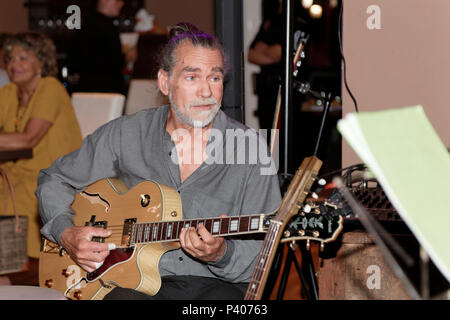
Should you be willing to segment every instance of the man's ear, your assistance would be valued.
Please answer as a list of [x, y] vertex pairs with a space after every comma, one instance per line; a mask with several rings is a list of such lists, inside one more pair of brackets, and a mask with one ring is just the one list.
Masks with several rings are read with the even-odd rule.
[[169, 93], [169, 77], [168, 72], [162, 69], [159, 69], [158, 74], [158, 86], [160, 90], [163, 94], [167, 96]]

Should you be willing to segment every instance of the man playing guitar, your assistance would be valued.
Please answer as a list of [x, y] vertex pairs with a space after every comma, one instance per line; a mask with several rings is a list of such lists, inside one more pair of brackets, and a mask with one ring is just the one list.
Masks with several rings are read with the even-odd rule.
[[[162, 52], [158, 80], [159, 90], [169, 97], [170, 105], [144, 110], [135, 114], [122, 117], [105, 125], [86, 138], [81, 148], [66, 156], [58, 159], [50, 168], [41, 171], [36, 192], [40, 206], [40, 214], [44, 224], [41, 233], [47, 238], [61, 245], [75, 262], [87, 272], [95, 271], [105, 260], [112, 248], [107, 242], [111, 232], [105, 229], [88, 226], [74, 226], [73, 221], [74, 212], [71, 206], [75, 195], [94, 182], [107, 177], [119, 177], [129, 188], [145, 180], [153, 180], [176, 189], [180, 195], [183, 208], [183, 218], [215, 217], [225, 214], [229, 216], [273, 212], [280, 206], [281, 198], [276, 171], [263, 170], [265, 164], [246, 153], [244, 163], [238, 161], [241, 146], [235, 142], [229, 132], [241, 131], [250, 132], [245, 126], [227, 117], [220, 109], [227, 69], [222, 48], [215, 38], [188, 23], [180, 23], [171, 30], [169, 40]], [[115, 288], [104, 299], [242, 299], [248, 286], [261, 245], [261, 240], [214, 237], [201, 224], [197, 229], [185, 228], [180, 234], [181, 249], [166, 252], [158, 263], [162, 281], [161, 289], [153, 297], [129, 288]], [[93, 241], [93, 237], [105, 237], [105, 243]], [[254, 132], [250, 136], [250, 142], [258, 140]], [[220, 161], [220, 154], [225, 155], [226, 161]]]

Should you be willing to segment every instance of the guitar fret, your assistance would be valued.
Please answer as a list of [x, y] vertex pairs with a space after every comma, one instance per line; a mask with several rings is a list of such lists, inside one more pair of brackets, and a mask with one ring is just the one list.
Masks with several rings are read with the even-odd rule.
[[167, 222], [162, 222], [161, 229], [161, 240], [167, 240], [167, 233], [166, 235], [167, 229]]
[[229, 232], [229, 225], [230, 219], [228, 218], [222, 218], [221, 221], [221, 227], [220, 234], [228, 234]]
[[256, 216], [252, 216], [251, 219], [249, 228], [249, 232], [251, 230], [258, 230], [259, 228], [259, 219], [260, 221], [259, 217]]
[[230, 219], [229, 228], [229, 233], [235, 233], [239, 231], [239, 218], [232, 218]]
[[156, 241], [157, 239], [158, 231], [159, 227], [158, 229], [158, 225], [157, 223], [153, 223], [152, 232], [152, 241]]
[[206, 219], [205, 222], [204, 227], [205, 225], [205, 227], [208, 231], [209, 232], [211, 233], [212, 223], [212, 219]]
[[248, 225], [249, 217], [243, 217], [239, 218], [239, 232], [244, 232], [249, 231], [248, 229]]
[[172, 238], [173, 223], [171, 222], [170, 221], [167, 225], [166, 238], [166, 240], [171, 240]]
[[213, 219], [212, 222], [212, 227], [211, 234], [219, 234], [220, 230], [220, 219]]
[[162, 236], [163, 232], [162, 234], [163, 225], [159, 222], [157, 223], [158, 225], [158, 227], [157, 240], [160, 241], [162, 240]]
[[142, 225], [139, 225], [138, 228], [137, 242], [139, 243], [142, 242], [142, 238], [143, 230]]
[[179, 237], [181, 230], [183, 226], [183, 221], [177, 221], [176, 224], [176, 231], [175, 236], [176, 234], [176, 239], [179, 239]]
[[149, 241], [149, 237], [150, 231], [151, 230], [149, 225], [147, 224], [145, 224], [144, 233], [144, 242], [148, 242]]

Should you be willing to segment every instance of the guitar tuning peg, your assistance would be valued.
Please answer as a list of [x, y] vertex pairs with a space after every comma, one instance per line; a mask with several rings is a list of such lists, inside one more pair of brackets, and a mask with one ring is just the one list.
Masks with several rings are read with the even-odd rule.
[[303, 210], [303, 212], [307, 213], [311, 212], [311, 206], [309, 204], [305, 204], [307, 205], [304, 205]]
[[297, 243], [295, 241], [291, 241], [289, 245], [292, 250], [295, 251], [296, 251], [296, 250], [298, 247]]
[[318, 193], [313, 192], [312, 195], [313, 198], [317, 200], [319, 197], [317, 194]]
[[322, 178], [318, 180], [318, 184], [322, 186], [325, 186], [326, 184], [326, 180]]

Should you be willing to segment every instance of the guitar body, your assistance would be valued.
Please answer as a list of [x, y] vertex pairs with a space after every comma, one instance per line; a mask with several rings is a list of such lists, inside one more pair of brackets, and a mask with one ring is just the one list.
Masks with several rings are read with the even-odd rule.
[[[116, 249], [110, 251], [110, 254], [96, 271], [89, 273], [80, 268], [62, 248], [57, 244], [45, 239], [41, 250], [39, 272], [40, 286], [47, 287], [63, 292], [67, 298], [82, 300], [91, 299], [101, 299], [114, 288], [118, 286], [135, 289], [150, 295], [156, 294], [161, 286], [161, 280], [158, 270], [158, 266], [161, 256], [167, 251], [179, 248], [179, 241], [129, 245], [131, 234], [127, 232], [127, 225], [133, 223], [182, 220], [181, 200], [177, 191], [171, 188], [152, 181], [145, 181], [129, 190], [119, 179], [102, 179], [91, 185], [83, 192], [77, 194], [72, 206], [76, 214], [74, 218], [74, 225], [79, 226], [88, 225], [105, 228], [113, 232], [111, 236], [103, 241], [116, 244]], [[92, 239], [100, 242], [104, 239]]]

